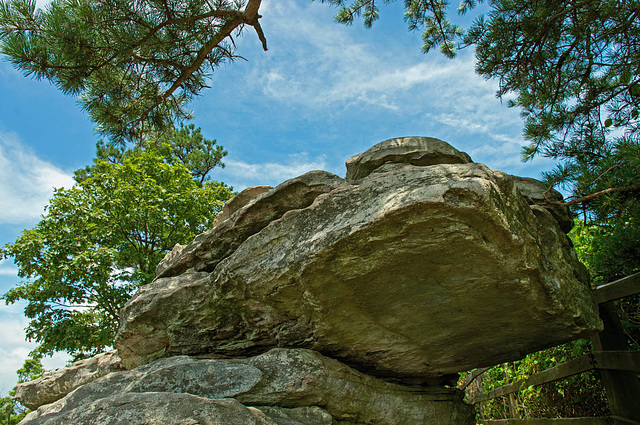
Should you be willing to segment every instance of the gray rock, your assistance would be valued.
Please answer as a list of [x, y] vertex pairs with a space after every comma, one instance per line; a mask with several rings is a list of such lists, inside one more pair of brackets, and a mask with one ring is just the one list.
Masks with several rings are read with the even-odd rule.
[[573, 218], [568, 207], [557, 204], [564, 200], [560, 193], [553, 189], [549, 190], [549, 187], [543, 183], [533, 178], [518, 177], [514, 176], [515, 181], [518, 189], [530, 205], [538, 205], [542, 206], [550, 212], [564, 233], [569, 233], [573, 227]]
[[402, 163], [423, 166], [442, 164], [464, 164], [473, 162], [468, 154], [457, 150], [447, 143], [435, 138], [425, 137], [406, 137], [389, 139], [379, 143], [362, 153], [353, 156], [346, 161], [347, 172], [345, 179], [349, 182], [354, 182], [367, 176], [380, 166], [386, 163]]
[[[548, 211], [529, 204], [519, 191], [513, 177], [476, 163], [423, 165], [384, 163], [355, 185], [341, 187], [320, 195], [305, 207], [289, 211], [254, 233], [214, 267], [194, 267], [203, 272], [190, 272], [160, 279], [141, 288], [123, 309], [116, 345], [129, 368], [164, 356], [211, 353], [231, 357], [257, 354], [275, 346], [312, 348], [369, 374], [410, 383], [434, 383], [456, 372], [521, 358], [524, 354], [594, 333], [602, 327], [589, 289], [587, 272], [577, 260], [567, 238]], [[180, 264], [204, 264], [207, 253], [215, 250], [216, 239], [206, 236], [206, 246], [198, 245], [204, 238], [198, 236]]]
[[116, 350], [99, 354], [91, 358], [73, 363], [70, 367], [59, 370], [48, 372], [36, 380], [20, 384], [16, 388], [15, 398], [23, 405], [33, 410], [40, 406], [54, 402], [80, 386], [113, 372], [125, 369]]
[[81, 387], [55, 403], [40, 408], [25, 418], [21, 425], [66, 424], [210, 423], [214, 424], [257, 423], [285, 425], [290, 424], [329, 425], [335, 421], [346, 421], [357, 424], [402, 425], [432, 424], [437, 425], [469, 425], [473, 423], [473, 408], [463, 403], [461, 392], [455, 389], [410, 387], [389, 383], [360, 373], [337, 361], [308, 350], [275, 349], [256, 357], [245, 359], [197, 359], [183, 356], [159, 360], [132, 370], [110, 374]]
[[252, 408], [259, 410], [270, 418], [277, 421], [278, 425], [294, 425], [298, 424], [321, 425], [335, 425], [335, 422], [330, 414], [324, 410], [316, 406], [300, 408], [284, 408], [269, 406], [260, 406]]
[[79, 425], [149, 425], [153, 424], [174, 425], [315, 425], [315, 423], [290, 420], [282, 420], [272, 419], [258, 409], [246, 407], [234, 399], [214, 400], [206, 399], [189, 394], [173, 393], [148, 393], [118, 394], [89, 403], [83, 404], [73, 409], [36, 417], [31, 413], [19, 424], [26, 425], [66, 425], [70, 424]]
[[[156, 270], [157, 277], [167, 277], [174, 276], [189, 270], [212, 270], [220, 261], [228, 256], [243, 242], [252, 235], [257, 233], [273, 221], [278, 219], [289, 211], [307, 207], [321, 194], [328, 192], [345, 184], [343, 179], [325, 171], [313, 171], [289, 180], [266, 192], [264, 186], [254, 189], [229, 206], [229, 218], [222, 221], [214, 228], [199, 235], [192, 242], [185, 246], [179, 245], [161, 261]], [[257, 192], [263, 192], [259, 195], [252, 198]]]
[[234, 213], [246, 205], [250, 201], [260, 195], [274, 188], [270, 186], [253, 186], [245, 189], [227, 201], [224, 206], [221, 212], [215, 217], [213, 225], [214, 227], [231, 217]]

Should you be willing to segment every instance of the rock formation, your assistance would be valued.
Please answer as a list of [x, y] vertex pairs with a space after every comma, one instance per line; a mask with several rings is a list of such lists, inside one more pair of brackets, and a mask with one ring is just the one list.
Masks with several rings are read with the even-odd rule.
[[[441, 386], [453, 382], [457, 372], [520, 358], [526, 353], [591, 334], [601, 327], [584, 268], [578, 261], [566, 235], [572, 221], [557, 192], [549, 191], [538, 181], [512, 176], [473, 162], [468, 155], [437, 139], [413, 137], [387, 140], [348, 160], [346, 179], [316, 170], [276, 186], [251, 188], [231, 199], [213, 227], [185, 246], [176, 246], [158, 266], [156, 280], [141, 288], [123, 309], [116, 347], [128, 371], [111, 374], [75, 390], [64, 398], [37, 411], [24, 424], [84, 423], [82, 417], [108, 424], [106, 405], [130, 406], [133, 423], [148, 423], [152, 415], [166, 415], [170, 404], [198, 423], [353, 424], [472, 424], [472, 416], [457, 392]], [[189, 416], [195, 408], [202, 416]]]

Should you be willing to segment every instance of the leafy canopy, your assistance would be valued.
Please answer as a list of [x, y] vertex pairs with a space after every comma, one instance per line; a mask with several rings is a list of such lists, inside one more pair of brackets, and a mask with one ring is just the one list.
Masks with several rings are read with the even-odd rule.
[[[212, 225], [214, 217], [231, 194], [230, 188], [219, 182], [207, 180], [207, 172], [213, 164], [218, 164], [224, 152], [214, 148], [212, 141], [197, 142], [201, 136], [199, 130], [183, 128], [174, 132], [179, 136], [171, 143], [161, 140], [127, 152], [99, 145], [98, 157], [92, 166], [76, 172], [74, 188], [56, 190], [41, 221], [32, 229], [24, 231], [16, 241], [0, 249], [0, 255], [5, 258], [12, 257], [19, 268], [19, 276], [26, 280], [3, 296], [6, 302], [27, 301], [25, 314], [30, 320], [27, 330], [27, 338], [38, 343], [36, 354], [49, 354], [55, 351], [65, 351], [77, 358], [96, 353], [112, 343], [119, 321], [119, 311], [137, 287], [153, 280], [156, 265], [176, 243], [185, 243]], [[188, 135], [196, 135], [190, 142]], [[191, 149], [201, 145], [203, 149]]]

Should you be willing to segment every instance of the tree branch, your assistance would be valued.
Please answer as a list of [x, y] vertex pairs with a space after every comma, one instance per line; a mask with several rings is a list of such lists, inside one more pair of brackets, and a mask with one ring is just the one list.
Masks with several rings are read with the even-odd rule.
[[607, 194], [615, 192], [625, 192], [640, 191], [640, 184], [636, 184], [631, 186], [621, 187], [616, 187], [610, 188], [581, 197], [572, 200], [567, 202], [557, 201], [552, 200], [548, 198], [547, 194], [549, 190], [542, 194], [544, 198], [546, 202], [553, 205], [566, 206], [570, 206], [581, 203], [588, 202], [594, 199]]
[[195, 59], [189, 67], [184, 70], [180, 76], [169, 89], [164, 92], [163, 98], [166, 99], [172, 95], [194, 72], [198, 70], [206, 59], [207, 55], [226, 38], [229, 37], [236, 28], [244, 24], [248, 24], [254, 26], [263, 44], [263, 47], [266, 51], [266, 42], [258, 21], [261, 16], [257, 13], [261, 4], [261, 0], [249, 0], [244, 12], [240, 14], [233, 14], [235, 16], [221, 27], [211, 40], [202, 47]]

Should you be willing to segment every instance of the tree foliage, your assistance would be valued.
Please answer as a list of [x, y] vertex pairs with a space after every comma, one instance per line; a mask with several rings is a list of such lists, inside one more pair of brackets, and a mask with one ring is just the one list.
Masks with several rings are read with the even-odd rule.
[[558, 167], [546, 176], [549, 184], [565, 184], [572, 193], [571, 203], [579, 204], [601, 216], [618, 214], [621, 208], [640, 193], [640, 129], [639, 125], [640, 91], [640, 2], [611, 0], [598, 2], [583, 0], [515, 2], [511, 0], [491, 1], [492, 9], [487, 19], [478, 19], [466, 36], [466, 42], [476, 44], [477, 72], [484, 76], [499, 79], [499, 96], [512, 93], [516, 96], [509, 103], [521, 109], [525, 120], [524, 138], [529, 142], [522, 153], [526, 160], [541, 155], [560, 160]]
[[153, 132], [162, 131], [174, 123], [190, 116], [186, 106], [189, 100], [207, 86], [207, 79], [212, 71], [225, 62], [235, 58], [233, 38], [246, 26], [254, 27], [266, 51], [266, 41], [259, 22], [260, 0], [54, 0], [44, 10], [36, 9], [35, 0], [2, 0], [0, 4], [0, 51], [8, 56], [15, 66], [27, 75], [51, 80], [63, 93], [80, 96], [80, 102], [97, 125], [97, 129], [114, 140], [140, 142]]
[[[191, 124], [187, 126], [181, 125], [179, 130], [171, 126], [155, 139], [147, 139], [140, 143], [137, 149], [131, 150], [118, 143], [99, 141], [97, 145], [97, 157], [114, 164], [122, 164], [124, 159], [132, 155], [137, 155], [142, 150], [151, 149], [164, 158], [164, 161], [170, 164], [183, 164], [191, 174], [193, 179], [199, 186], [203, 186], [210, 178], [209, 173], [216, 167], [224, 168], [223, 158], [228, 153], [222, 146], [216, 145], [217, 141], [204, 138], [200, 129]], [[76, 172], [76, 177], [82, 179], [86, 174], [91, 172], [92, 167], [87, 167]]]
[[[30, 319], [26, 337], [38, 343], [37, 354], [49, 354], [55, 351], [65, 351], [77, 358], [96, 353], [111, 344], [118, 326], [119, 311], [136, 287], [153, 279], [156, 265], [176, 243], [185, 243], [212, 225], [213, 218], [232, 193], [224, 184], [208, 180], [203, 172], [219, 160], [224, 152], [213, 148], [212, 142], [203, 143], [204, 149], [195, 153], [188, 142], [178, 137], [173, 144], [159, 140], [146, 147], [126, 152], [107, 148], [102, 144], [93, 165], [76, 173], [74, 188], [56, 190], [41, 221], [32, 229], [24, 231], [15, 242], [4, 246], [0, 251], [3, 258], [13, 257], [19, 269], [19, 276], [26, 280], [3, 296], [6, 302], [27, 301], [25, 315]], [[184, 128], [176, 131], [177, 135], [195, 134], [194, 144], [201, 136], [199, 131]], [[214, 153], [213, 157], [201, 156], [207, 150]]]

